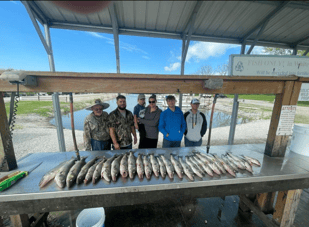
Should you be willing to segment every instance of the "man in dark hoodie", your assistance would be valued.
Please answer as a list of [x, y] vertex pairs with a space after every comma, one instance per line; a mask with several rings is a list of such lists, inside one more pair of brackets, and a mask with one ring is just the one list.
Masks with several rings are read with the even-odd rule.
[[207, 129], [207, 122], [204, 114], [198, 110], [200, 103], [198, 99], [192, 99], [191, 104], [191, 110], [190, 110], [184, 114], [184, 116], [187, 126], [187, 128], [184, 134], [185, 134], [185, 147], [201, 146], [202, 142], [202, 138], [205, 134]]
[[159, 130], [163, 135], [164, 136], [162, 148], [176, 147], [180, 147], [181, 141], [184, 133], [186, 129], [186, 122], [185, 122], [183, 113], [179, 107], [175, 106], [176, 101], [174, 96], [170, 95], [166, 97], [166, 99], [168, 106], [166, 110], [161, 113], [159, 123]]

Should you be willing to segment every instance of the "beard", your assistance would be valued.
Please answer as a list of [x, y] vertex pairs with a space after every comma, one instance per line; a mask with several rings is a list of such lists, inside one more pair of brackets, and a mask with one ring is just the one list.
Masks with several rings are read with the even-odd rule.
[[126, 106], [123, 107], [119, 106], [117, 107], [121, 110], [125, 110], [126, 108]]

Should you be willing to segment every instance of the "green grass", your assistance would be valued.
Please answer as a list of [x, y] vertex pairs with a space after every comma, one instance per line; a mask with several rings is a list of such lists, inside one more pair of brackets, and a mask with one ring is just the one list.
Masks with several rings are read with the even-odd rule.
[[[241, 99], [257, 100], [273, 102], [275, 99], [275, 95], [239, 95], [238, 98]], [[297, 104], [299, 106], [309, 106], [309, 101], [298, 101]], [[229, 98], [234, 98], [234, 95], [225, 95]]]
[[[275, 98], [275, 95], [239, 95], [238, 98], [241, 99], [259, 100], [273, 102]], [[234, 98], [234, 95], [227, 95], [228, 98]]]
[[[49, 117], [52, 115], [53, 111], [53, 106], [52, 101], [19, 101], [18, 104], [17, 111], [17, 115], [22, 114], [38, 114], [41, 116], [45, 117]], [[70, 111], [70, 103], [62, 102], [60, 102], [60, 107], [62, 112], [67, 113]], [[74, 111], [82, 109], [86, 106], [87, 106], [87, 103], [80, 103], [76, 102], [75, 104], [74, 102]], [[7, 116], [9, 116], [10, 102], [5, 104]]]

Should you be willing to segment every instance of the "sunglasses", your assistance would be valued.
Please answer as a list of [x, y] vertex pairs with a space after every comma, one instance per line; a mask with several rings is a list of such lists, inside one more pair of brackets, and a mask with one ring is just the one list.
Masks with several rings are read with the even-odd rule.
[[153, 103], [157, 102], [155, 101], [149, 101], [150, 104]]

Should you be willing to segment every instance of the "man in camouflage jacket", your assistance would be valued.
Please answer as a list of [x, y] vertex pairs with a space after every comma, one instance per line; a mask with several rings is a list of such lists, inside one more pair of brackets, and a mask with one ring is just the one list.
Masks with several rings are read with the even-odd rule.
[[126, 100], [125, 96], [121, 95], [120, 94], [117, 98], [117, 102], [118, 108], [113, 111], [109, 114], [109, 124], [108, 124], [110, 131], [110, 136], [112, 140], [113, 144], [113, 149], [119, 150], [120, 149], [132, 149], [132, 140], [131, 133], [133, 134], [134, 138], [134, 143], [135, 145], [137, 143], [137, 139], [135, 130], [134, 125], [134, 118], [132, 112], [126, 109]]
[[85, 150], [110, 150], [111, 148], [111, 143], [108, 125], [108, 113], [102, 110], [108, 108], [109, 104], [105, 103], [102, 103], [100, 99], [96, 100], [95, 99], [95, 104], [85, 109], [90, 110], [94, 111], [93, 112], [87, 116], [84, 122], [84, 142]]

